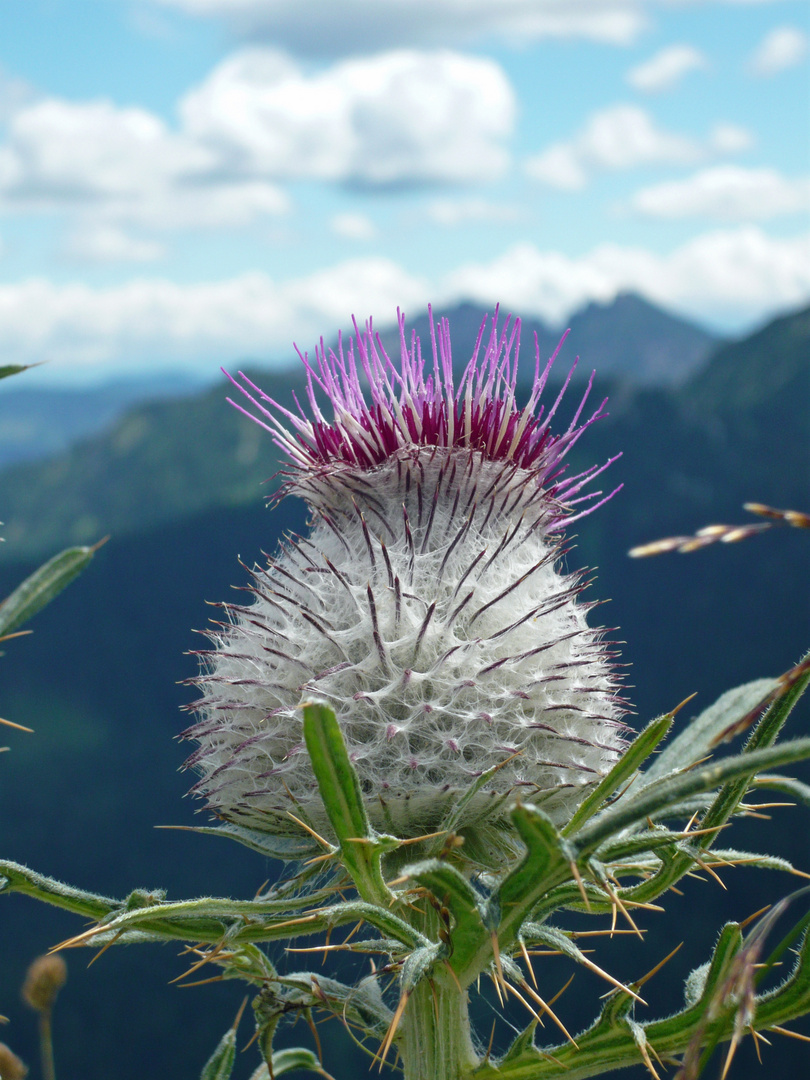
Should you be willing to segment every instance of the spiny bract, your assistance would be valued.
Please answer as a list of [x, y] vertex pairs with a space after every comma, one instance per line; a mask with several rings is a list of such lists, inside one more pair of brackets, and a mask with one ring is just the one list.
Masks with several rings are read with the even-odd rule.
[[[253, 569], [250, 605], [225, 605], [229, 620], [208, 633], [215, 647], [200, 654], [198, 723], [185, 734], [200, 744], [188, 762], [201, 776], [194, 789], [219, 819], [280, 836], [296, 833], [290, 810], [327, 834], [329, 830], [302, 736], [301, 702], [319, 697], [336, 712], [375, 825], [407, 838], [439, 826], [449, 809], [482, 773], [502, 763], [468, 805], [460, 829], [471, 837], [503, 828], [508, 805], [518, 794], [564, 822], [620, 754], [623, 709], [602, 631], [587, 626], [581, 576], [561, 571], [561, 527], [594, 508], [580, 490], [601, 468], [565, 479], [561, 459], [603, 408], [580, 425], [587, 390], [569, 426], [557, 436], [549, 430], [563, 391], [545, 416], [538, 403], [556, 354], [542, 370], [538, 350], [529, 401], [519, 409], [516, 394], [520, 321], [498, 330], [497, 312], [481, 359], [484, 320], [473, 357], [455, 389], [447, 322], [433, 331], [433, 364], [427, 364], [415, 335], [409, 344], [400, 315], [401, 364], [394, 366], [369, 325], [336, 353], [319, 345], [314, 366], [304, 354], [309, 412], [289, 413], [246, 379], [242, 390], [291, 462], [281, 492], [302, 495], [312, 510], [310, 535], [287, 539], [266, 567]], [[317, 394], [322, 393], [333, 415], [323, 416]]]

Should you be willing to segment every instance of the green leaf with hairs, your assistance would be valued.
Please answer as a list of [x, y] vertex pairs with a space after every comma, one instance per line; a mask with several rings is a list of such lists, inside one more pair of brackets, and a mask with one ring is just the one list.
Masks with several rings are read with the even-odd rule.
[[10, 634], [49, 603], [77, 576], [89, 565], [99, 545], [88, 547], [75, 547], [67, 549], [52, 558], [22, 582], [0, 605], [0, 637]]
[[430, 891], [442, 907], [447, 909], [453, 920], [453, 925], [450, 931], [448, 960], [454, 970], [463, 970], [473, 954], [491, 934], [483, 920], [484, 903], [476, 890], [460, 872], [446, 862], [432, 859], [408, 867], [406, 871], [409, 877]]
[[520, 928], [544, 895], [572, 877], [572, 867], [577, 850], [561, 836], [552, 821], [544, 812], [529, 804], [518, 804], [511, 812], [511, 820], [526, 848], [526, 853], [521, 861], [507, 876], [482, 909], [482, 921], [488, 932], [462, 969], [455, 967], [461, 986], [468, 985], [497, 958], [499, 952], [506, 952], [518, 936]]
[[14, 364], [0, 366], [0, 379], [19, 374], [33, 367], [39, 366], [38, 364], [30, 365], [12, 365]]
[[776, 679], [759, 679], [726, 691], [717, 701], [689, 722], [685, 729], [671, 742], [642, 775], [641, 782], [643, 786], [670, 773], [689, 768], [712, 752], [717, 738], [732, 725], [763, 704], [778, 684]]
[[277, 1051], [272, 1054], [272, 1067], [274, 1077], [278, 1077], [286, 1073], [296, 1070], [308, 1071], [324, 1077], [329, 1076], [322, 1068], [316, 1056], [311, 1050], [304, 1048], [291, 1048]]
[[[586, 825], [574, 838], [578, 848], [584, 853], [593, 852], [604, 842], [653, 814], [660, 814], [669, 806], [680, 802], [688, 796], [711, 791], [724, 785], [740, 791], [728, 814], [733, 813], [753, 776], [764, 769], [790, 764], [810, 757], [810, 738], [803, 738], [775, 746], [744, 752], [675, 776], [668, 776], [652, 783], [633, 797], [621, 801]], [[709, 820], [711, 808], [702, 824], [705, 828], [724, 823], [724, 820]]]
[[631, 744], [609, 772], [579, 807], [568, 824], [562, 830], [563, 835], [571, 835], [582, 825], [593, 816], [616, 791], [637, 772], [641, 765], [655, 750], [658, 745], [667, 734], [673, 722], [672, 714], [666, 714], [649, 723]]
[[230, 1080], [235, 1062], [236, 1050], [236, 1033], [244, 1008], [244, 1004], [242, 1005], [234, 1023], [221, 1039], [214, 1052], [202, 1070], [199, 1080]]
[[339, 845], [341, 860], [353, 879], [360, 895], [371, 903], [388, 903], [392, 896], [383, 879], [380, 864], [381, 854], [399, 845], [393, 838], [379, 836], [372, 828], [368, 819], [357, 774], [350, 760], [342, 733], [333, 710], [323, 703], [313, 701], [304, 705], [304, 737], [323, 803]]

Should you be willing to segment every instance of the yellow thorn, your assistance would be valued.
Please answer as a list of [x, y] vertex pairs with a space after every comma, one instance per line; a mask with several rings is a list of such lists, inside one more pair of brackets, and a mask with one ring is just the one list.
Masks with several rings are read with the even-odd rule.
[[197, 987], [210, 984], [221, 981], [224, 981], [226, 977], [224, 973], [218, 975], [204, 980], [200, 980], [190, 983], [178, 984], [178, 989], [184, 989]]
[[489, 975], [492, 981], [496, 991], [501, 1007], [505, 1006], [504, 1005], [504, 999], [501, 990], [499, 982], [496, 975], [490, 971]]
[[582, 879], [575, 861], [572, 861], [569, 865], [573, 876], [576, 882], [586, 908], [589, 912], [591, 909], [590, 903], [586, 893]]
[[726, 1080], [730, 1066], [735, 1055], [739, 1040], [739, 1034], [736, 1029], [733, 1034], [730, 1042], [728, 1051], [720, 1078], [720, 1080]]
[[550, 1000], [548, 1004], [550, 1007], [558, 1000], [571, 984], [575, 977], [575, 973], [573, 973], [566, 982], [560, 990]]
[[391, 1021], [385, 1037], [380, 1049], [377, 1053], [381, 1054], [379, 1066], [379, 1071], [381, 1072], [389, 1050], [394, 1038], [402, 1015], [406, 1006], [409, 996], [408, 992], [403, 992]]
[[314, 838], [331, 853], [333, 850], [333, 846], [308, 825], [289, 811], [286, 811], [287, 815]]
[[524, 981], [521, 985], [525, 988], [532, 998], [536, 1001], [543, 1011], [547, 1013], [552, 1021], [560, 1030], [574, 1047], [578, 1049], [578, 1046], [575, 1040], [570, 1034], [564, 1025], [546, 1002]]
[[497, 1017], [493, 1021], [490, 1038], [488, 1043], [487, 1048], [486, 1054], [484, 1060], [484, 1065], [489, 1061], [493, 1044]]
[[103, 954], [109, 948], [120, 938], [124, 931], [121, 930], [105, 944], [87, 965], [89, 969]]
[[649, 1056], [645, 1043], [641, 1043], [637, 1045], [642, 1057], [645, 1066], [655, 1080], [660, 1080], [659, 1074], [656, 1071]]
[[787, 1037], [793, 1038], [801, 1041], [810, 1043], [810, 1036], [791, 1031], [790, 1030], [780, 1026], [773, 1025], [768, 1029], [770, 1030]]
[[524, 941], [520, 938], [520, 946], [523, 957], [526, 964], [533, 984], [537, 989], [538, 985], [533, 969], [530, 957], [526, 948]]
[[685, 699], [673, 709], [669, 711], [668, 716], [673, 717], [677, 715], [685, 706], [697, 696], [697, 692], [694, 692]]
[[677, 946], [663, 959], [652, 969], [645, 975], [633, 984], [639, 988], [642, 986], [661, 970], [668, 961], [679, 951], [683, 944], [683, 941]]
[[18, 730], [28, 733], [34, 733], [34, 730], [30, 728], [8, 720], [0, 718], [0, 724]]
[[758, 917], [770, 909], [771, 905], [770, 904], [763, 907], [738, 924], [741, 930], [745, 928]]

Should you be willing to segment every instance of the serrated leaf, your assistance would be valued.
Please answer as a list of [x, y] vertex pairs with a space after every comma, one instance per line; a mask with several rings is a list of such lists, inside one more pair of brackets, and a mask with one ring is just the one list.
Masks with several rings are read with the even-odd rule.
[[794, 778], [775, 775], [761, 774], [752, 780], [752, 788], [777, 791], [793, 798], [805, 805], [810, 805], [810, 785]]
[[52, 558], [23, 581], [0, 605], [0, 637], [9, 634], [32, 617], [58, 595], [92, 560], [98, 545], [90, 547], [75, 547], [67, 549]]
[[[585, 826], [575, 838], [578, 847], [584, 852], [592, 852], [608, 839], [653, 814], [659, 815], [670, 805], [680, 802], [688, 796], [720, 787], [730, 781], [737, 781], [744, 792], [751, 777], [763, 769], [789, 764], [810, 757], [810, 737], [736, 755], [697, 768], [687, 773], [668, 776], [653, 782], [633, 797], [621, 801]], [[724, 822], [710, 820], [708, 814], [703, 826], [708, 827]], [[727, 816], [737, 807], [738, 797]]]
[[202, 1070], [199, 1080], [230, 1080], [235, 1060], [236, 1050], [236, 1030], [232, 1028], [223, 1036], [214, 1052]]
[[391, 848], [390, 838], [379, 838], [369, 823], [357, 774], [350, 760], [342, 733], [333, 710], [321, 702], [310, 702], [304, 705], [304, 737], [323, 803], [340, 847], [341, 860], [351, 875], [361, 896], [372, 903], [387, 903], [392, 897], [382, 878], [380, 859], [382, 852]]
[[[311, 1050], [304, 1048], [291, 1048], [274, 1052], [272, 1056], [273, 1074], [275, 1078], [287, 1072], [298, 1070], [313, 1072], [323, 1077], [329, 1077], [328, 1073], [323, 1070], [316, 1056]], [[270, 1073], [266, 1064], [262, 1064], [251, 1076], [249, 1080], [270, 1080]]]
[[570, 821], [562, 830], [563, 835], [570, 835], [594, 815], [619, 788], [634, 775], [644, 761], [651, 755], [670, 729], [673, 719], [670, 713], [651, 721], [630, 745], [608, 773], [580, 806]]
[[321, 1067], [318, 1058], [311, 1050], [304, 1048], [290, 1048], [273, 1052], [272, 1059], [273, 1075], [277, 1077], [295, 1070], [302, 1070], [312, 1072], [322, 1076], [327, 1075]]
[[237, 824], [228, 822], [215, 826], [172, 826], [190, 832], [234, 840], [248, 848], [266, 857], [282, 861], [292, 861], [304, 859], [322, 850], [314, 839], [308, 836], [275, 836]]
[[777, 679], [758, 679], [725, 692], [717, 701], [688, 723], [687, 727], [668, 745], [640, 779], [643, 786], [670, 773], [688, 768], [711, 752], [714, 746], [714, 740], [724, 731], [764, 701], [777, 685]]
[[38, 364], [28, 365], [12, 365], [14, 364], [0, 366], [0, 380], [23, 372], [39, 365]]
[[449, 960], [454, 970], [463, 969], [471, 956], [490, 935], [483, 921], [483, 901], [474, 888], [461, 873], [448, 863], [433, 859], [406, 868], [408, 876], [430, 891], [440, 904], [448, 909], [453, 919], [454, 925], [450, 934], [450, 945]]

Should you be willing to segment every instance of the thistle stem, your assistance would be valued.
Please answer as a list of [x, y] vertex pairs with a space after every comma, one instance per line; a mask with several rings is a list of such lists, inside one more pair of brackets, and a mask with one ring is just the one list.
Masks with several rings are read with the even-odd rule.
[[39, 1021], [40, 1055], [43, 1080], [55, 1080], [55, 1068], [52, 1037], [51, 1010], [47, 1009], [40, 1012]]
[[400, 1025], [399, 1049], [403, 1060], [405, 1080], [460, 1080], [472, 1070], [479, 1061], [472, 1044], [466, 991], [461, 990], [449, 971], [437, 969], [431, 979], [424, 979], [416, 986], [408, 1000]]

